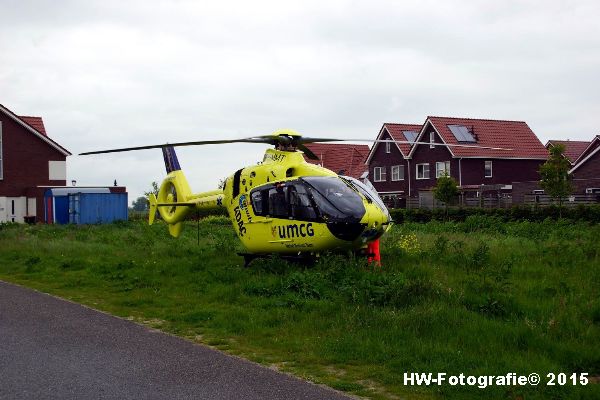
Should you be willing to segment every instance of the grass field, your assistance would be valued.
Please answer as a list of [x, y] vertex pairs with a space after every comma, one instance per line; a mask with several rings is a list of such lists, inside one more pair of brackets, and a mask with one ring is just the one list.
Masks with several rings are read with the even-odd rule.
[[[600, 398], [600, 384], [545, 386], [547, 372], [588, 373], [597, 383], [600, 369], [600, 226], [564, 221], [502, 223], [490, 217], [473, 216], [461, 223], [398, 224], [383, 240], [382, 247], [383, 269], [367, 266], [364, 262], [331, 255], [322, 257], [316, 265], [307, 267], [270, 259], [257, 261], [245, 270], [241, 258], [235, 254], [239, 246], [227, 219], [220, 217], [207, 218], [199, 224], [200, 240], [197, 244], [196, 223], [190, 222], [179, 239], [170, 238], [164, 225], [148, 226], [142, 222], [95, 226], [0, 225], [0, 279], [44, 291], [158, 328], [344, 391], [371, 398], [492, 398], [499, 399]], [[483, 389], [447, 385], [431, 387], [403, 386], [403, 372], [445, 372], [449, 374], [487, 375], [540, 373], [542, 386], [490, 387]]]

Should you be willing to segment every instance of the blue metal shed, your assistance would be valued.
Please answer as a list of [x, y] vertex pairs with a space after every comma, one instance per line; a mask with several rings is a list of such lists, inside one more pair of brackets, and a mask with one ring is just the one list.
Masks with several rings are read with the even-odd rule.
[[68, 224], [66, 223], [81, 224], [109, 223], [118, 220], [128, 220], [128, 198], [127, 193], [112, 193], [109, 188], [80, 188], [74, 187], [72, 188], [54, 188], [46, 190], [44, 198], [45, 210], [45, 222], [50, 223]]
[[69, 195], [69, 223], [78, 224], [85, 224], [108, 223], [120, 220], [128, 220], [128, 193], [75, 193]]

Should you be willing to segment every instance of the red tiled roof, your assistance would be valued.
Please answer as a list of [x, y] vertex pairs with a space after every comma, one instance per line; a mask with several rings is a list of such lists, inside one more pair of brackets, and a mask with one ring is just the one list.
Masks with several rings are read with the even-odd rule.
[[[34, 134], [39, 135], [42, 140], [47, 143], [66, 156], [71, 155], [69, 151], [47, 136], [45, 130], [42, 119], [39, 117], [20, 117], [10, 110], [1, 104], [0, 105], [0, 112], [5, 114], [18, 123], [25, 127], [29, 130]], [[35, 124], [39, 124], [37, 128], [33, 126], [29, 122], [25, 121], [28, 119]], [[43, 129], [41, 131], [37, 129]]]
[[565, 148], [564, 156], [573, 164], [577, 159], [587, 148], [591, 142], [589, 141], [583, 141], [561, 140], [549, 140], [546, 146], [547, 149], [551, 145], [563, 145]]
[[596, 135], [591, 141], [588, 145], [581, 153], [572, 163], [578, 167], [578, 164], [583, 160], [590, 154], [598, 147], [600, 147], [600, 135]]
[[[461, 144], [477, 146], [497, 147], [511, 150], [498, 150], [478, 148], [456, 147], [448, 147], [455, 157], [475, 157], [545, 159], [547, 159], [548, 151], [525, 122], [518, 121], [493, 120], [462, 118], [440, 117], [429, 116], [427, 120], [433, 125], [446, 144]], [[450, 130], [448, 125], [461, 125], [467, 127], [476, 138], [476, 143], [459, 142]], [[422, 141], [423, 137], [418, 139]]]
[[[419, 134], [422, 127], [422, 125], [414, 124], [385, 123], [384, 123], [383, 125], [387, 130], [394, 140], [401, 142], [402, 141], [407, 141], [406, 137], [404, 136], [403, 131], [415, 131]], [[400, 149], [402, 153], [406, 156], [410, 151], [412, 145], [408, 143], [396, 143]]]
[[365, 145], [347, 144], [311, 143], [306, 145], [315, 155], [319, 157], [319, 160], [312, 160], [304, 156], [305, 160], [310, 163], [320, 165], [337, 173], [344, 172], [341, 174], [357, 178], [359, 178], [367, 169], [365, 161], [369, 152], [369, 147]]
[[43, 121], [41, 117], [25, 116], [19, 116], [20, 119], [26, 123], [45, 136], [47, 136], [47, 135]]

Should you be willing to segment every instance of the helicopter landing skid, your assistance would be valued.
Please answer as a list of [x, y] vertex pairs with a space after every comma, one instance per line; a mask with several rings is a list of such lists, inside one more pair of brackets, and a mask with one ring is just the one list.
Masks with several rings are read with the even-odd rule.
[[[280, 255], [279, 258], [290, 262], [294, 262], [306, 265], [312, 265], [316, 260], [316, 256], [312, 255], [297, 254], [299, 255]], [[241, 253], [236, 253], [240, 256], [244, 257], [244, 268], [247, 268], [255, 259], [262, 258], [269, 258], [273, 256], [269, 254], [263, 254]]]
[[258, 258], [265, 258], [265, 256], [261, 255], [254, 254], [248, 253], [237, 253], [237, 255], [244, 257], [244, 268], [248, 268], [252, 261]]

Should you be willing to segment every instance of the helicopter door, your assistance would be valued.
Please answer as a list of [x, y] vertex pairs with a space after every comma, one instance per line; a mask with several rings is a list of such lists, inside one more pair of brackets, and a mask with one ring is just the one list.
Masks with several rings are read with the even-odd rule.
[[317, 211], [305, 185], [302, 182], [296, 181], [292, 183], [288, 182], [282, 184], [270, 185], [253, 191], [250, 196], [255, 215], [268, 218], [264, 221], [269, 226], [273, 239], [270, 243], [285, 243], [294, 242], [299, 239], [315, 235], [310, 222], [317, 221], [318, 217]]
[[271, 236], [270, 244], [283, 244], [292, 242], [291, 238], [278, 234], [278, 229], [277, 219], [289, 219], [288, 187], [280, 184], [275, 186], [271, 185], [265, 188], [251, 192], [250, 198], [255, 215], [266, 217], [261, 221], [257, 219], [256, 222], [260, 222], [265, 224]]

